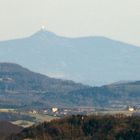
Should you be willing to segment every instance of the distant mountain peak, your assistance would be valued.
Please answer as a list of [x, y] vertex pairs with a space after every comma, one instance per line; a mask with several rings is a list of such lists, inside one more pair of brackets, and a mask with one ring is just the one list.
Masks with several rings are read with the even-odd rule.
[[[68, 37], [62, 36], [51, 31], [47, 30], [48, 29], [44, 26], [42, 26], [41, 29], [36, 32], [32, 35], [30, 36], [33, 37], [39, 38], [43, 38], [47, 39], [45, 38], [58, 40], [61, 39], [72, 40], [70, 41], [74, 40], [78, 40], [82, 41], [80, 40], [85, 40], [89, 42], [94, 41], [95, 43], [106, 44], [106, 43], [108, 44], [112, 44], [112, 46], [115, 44], [122, 45], [120, 44], [126, 45], [130, 45], [132, 44], [130, 44], [123, 42], [113, 39], [103, 36], [91, 36], [75, 37]], [[134, 45], [132, 45], [132, 46], [134, 47]]]
[[139, 73], [140, 67], [138, 60], [140, 59], [140, 48], [136, 46], [101, 36], [72, 37], [74, 38], [58, 35], [50, 31], [43, 26], [39, 31], [28, 37], [21, 39], [17, 39], [8, 41], [4, 41], [0, 42], [0, 60], [4, 62], [10, 62], [17, 63], [34, 70], [35, 71], [42, 73], [46, 75], [56, 75], [60, 74], [65, 76], [60, 78], [69, 79], [77, 82], [81, 82], [85, 84], [96, 85], [101, 85], [111, 83], [122, 80], [127, 81], [139, 80], [140, 77]]
[[31, 36], [32, 37], [42, 37], [53, 38], [56, 37], [54, 38], [58, 37], [56, 34], [50, 31], [49, 31], [44, 27], [42, 27], [42, 28]]

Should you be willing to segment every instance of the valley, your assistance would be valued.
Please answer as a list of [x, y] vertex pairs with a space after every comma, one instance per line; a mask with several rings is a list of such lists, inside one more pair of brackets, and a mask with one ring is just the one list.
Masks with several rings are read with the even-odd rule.
[[[29, 131], [33, 128], [33, 132], [36, 131], [36, 127], [40, 127], [43, 121], [48, 124], [56, 121], [62, 120], [70, 116], [89, 116], [93, 115], [97, 117], [103, 117], [102, 119], [107, 116], [112, 116], [116, 118], [122, 118], [126, 117], [126, 119], [130, 117], [135, 118], [140, 117], [140, 95], [139, 97], [140, 89], [140, 81], [126, 82], [122, 82], [114, 83], [102, 86], [94, 87], [71, 81], [52, 78], [35, 72], [30, 71], [29, 69], [25, 68], [20, 65], [12, 63], [0, 63], [0, 119], [4, 127], [8, 122], [10, 133], [6, 135], [6, 131], [2, 132], [0, 130], [0, 138], [4, 138], [9, 140], [11, 136], [17, 138], [17, 140], [24, 135], [30, 137], [30, 134], [26, 133], [26, 135], [24, 131]], [[47, 133], [52, 129], [47, 129], [47, 132], [43, 132], [44, 136], [47, 135], [47, 137], [54, 137]], [[15, 126], [17, 129], [14, 134], [10, 128], [14, 128]], [[42, 132], [39, 131], [36, 137], [40, 136]], [[67, 132], [70, 133], [70, 130]], [[33, 138], [34, 140], [34, 133]]]

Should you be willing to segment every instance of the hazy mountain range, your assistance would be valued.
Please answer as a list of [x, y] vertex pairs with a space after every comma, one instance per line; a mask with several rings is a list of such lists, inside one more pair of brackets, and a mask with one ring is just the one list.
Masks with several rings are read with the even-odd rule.
[[88, 87], [81, 84], [76, 83], [72, 81], [56, 79], [48, 77], [48, 76], [33, 72], [17, 64], [9, 63], [0, 63], [0, 91], [6, 92], [15, 91], [20, 92], [24, 92], [24, 93], [33, 91], [34, 92], [55, 92], [59, 93], [68, 92], [75, 90], [84, 89], [82, 88]]
[[140, 80], [140, 73], [139, 75], [140, 67], [139, 63], [140, 57], [140, 48], [129, 44], [113, 40], [103, 37], [87, 37], [71, 38], [59, 36], [51, 32], [45, 30], [41, 30], [26, 38], [6, 41], [0, 41], [0, 62], [8, 62], [17, 63], [29, 68], [34, 71], [45, 74], [49, 76], [63, 79], [67, 79], [72, 80], [86, 84], [93, 85], [101, 85], [119, 81], [124, 80]]
[[19, 65], [10, 63], [0, 63], [0, 107], [7, 108], [36, 108], [51, 107], [55, 106], [60, 107], [111, 107], [115, 106], [117, 107], [129, 105], [138, 105], [140, 101], [140, 81], [133, 82], [123, 83], [117, 83], [103, 86], [99, 87], [91, 87], [76, 83], [72, 81], [63, 80], [51, 78], [47, 76], [37, 73], [35, 73]]

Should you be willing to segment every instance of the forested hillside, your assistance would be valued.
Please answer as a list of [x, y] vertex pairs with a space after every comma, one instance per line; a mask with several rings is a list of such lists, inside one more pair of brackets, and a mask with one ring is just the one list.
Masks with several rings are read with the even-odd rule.
[[139, 105], [140, 99], [140, 81], [130, 82], [124, 82], [107, 85], [99, 87], [93, 87], [87, 86], [80, 84], [78, 84], [72, 81], [63, 80], [51, 78], [47, 76], [41, 74], [35, 73], [21, 66], [16, 64], [6, 63], [0, 63], [0, 106], [4, 108], [39, 108], [56, 106], [59, 107], [109, 107], [116, 106], [114, 107], [133, 105]]
[[113, 116], [73, 116], [65, 118], [58, 120], [53, 120], [52, 122], [48, 123], [45, 122], [39, 125], [24, 129], [22, 132], [16, 135], [10, 135], [12, 136], [6, 139], [9, 140], [22, 140], [26, 138], [33, 140], [139, 140], [140, 138], [140, 117], [127, 117], [120, 114], [119, 115]]
[[47, 76], [33, 72], [19, 65], [11, 63], [0, 63], [0, 92], [10, 92], [14, 91], [27, 92], [33, 91], [38, 92], [46, 91], [44, 92], [56, 92], [58, 93], [63, 92], [67, 92], [79, 89], [86, 88], [81, 84], [77, 84], [72, 81], [64, 80], [57, 79], [51, 78]]

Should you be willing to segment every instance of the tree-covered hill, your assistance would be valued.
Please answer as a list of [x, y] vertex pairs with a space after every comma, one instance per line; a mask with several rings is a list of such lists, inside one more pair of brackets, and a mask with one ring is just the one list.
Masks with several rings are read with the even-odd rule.
[[11, 63], [0, 63], [0, 92], [10, 92], [14, 91], [27, 92], [31, 91], [42, 92], [42, 91], [49, 92], [58, 92], [56, 93], [65, 92], [69, 92], [74, 90], [86, 88], [84, 87], [87, 87], [81, 84], [74, 83], [73, 81], [63, 80], [51, 78], [47, 76], [33, 72], [19, 65]]
[[16, 64], [6, 63], [0, 63], [0, 107], [13, 108], [21, 107], [24, 108], [29, 108], [31, 107], [36, 108], [40, 107], [41, 108], [50, 106], [65, 107], [110, 107], [114, 106], [117, 107], [131, 105], [135, 106], [139, 104], [140, 100], [140, 81], [130, 82], [124, 82], [107, 85], [99, 87], [91, 87], [76, 83], [72, 81], [63, 80], [51, 78], [47, 76], [33, 72], [21, 66]]

